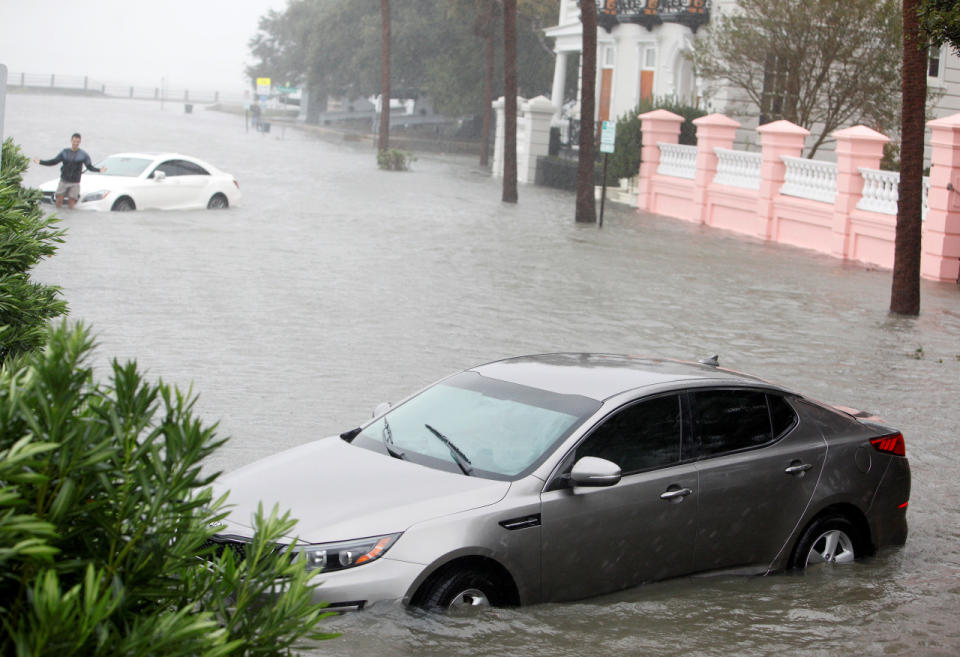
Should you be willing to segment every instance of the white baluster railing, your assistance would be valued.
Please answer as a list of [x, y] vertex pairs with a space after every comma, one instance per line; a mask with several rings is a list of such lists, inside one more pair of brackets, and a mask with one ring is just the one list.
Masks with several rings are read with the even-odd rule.
[[658, 145], [660, 149], [660, 161], [658, 167], [657, 174], [690, 179], [695, 179], [697, 147], [688, 145], [672, 144], [659, 142]]
[[718, 159], [717, 172], [714, 178], [714, 183], [749, 189], [760, 189], [762, 157], [761, 153], [744, 151], [715, 147], [715, 152]]
[[860, 167], [859, 171], [863, 179], [863, 187], [861, 198], [856, 205], [858, 209], [893, 215], [897, 215], [898, 189], [900, 176], [899, 172], [864, 168]]
[[781, 156], [786, 166], [785, 181], [780, 190], [781, 194], [830, 203], [833, 203], [836, 193], [837, 165], [833, 163], [792, 156]]

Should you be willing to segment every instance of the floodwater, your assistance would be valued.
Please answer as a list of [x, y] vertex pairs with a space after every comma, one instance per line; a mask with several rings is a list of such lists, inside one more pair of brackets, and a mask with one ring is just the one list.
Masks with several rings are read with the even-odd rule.
[[[79, 130], [94, 160], [119, 150], [177, 150], [201, 157], [239, 177], [243, 204], [224, 212], [60, 213], [70, 233], [57, 254], [37, 269], [38, 279], [63, 286], [73, 319], [91, 324], [98, 338], [101, 372], [111, 358], [134, 359], [151, 374], [200, 393], [200, 413], [232, 438], [209, 465], [226, 471], [279, 450], [354, 427], [381, 401], [397, 399], [452, 371], [504, 356], [564, 350], [651, 354], [688, 359], [719, 353], [721, 364], [785, 384], [816, 398], [873, 411], [904, 431], [913, 474], [908, 544], [846, 568], [800, 576], [685, 578], [573, 604], [552, 604], [454, 617], [425, 615], [389, 604], [323, 621], [344, 636], [316, 647], [324, 655], [774, 655], [955, 655], [960, 653], [960, 458], [960, 287], [924, 281], [921, 317], [909, 319], [888, 316], [890, 274], [794, 248], [774, 245], [608, 203], [603, 228], [575, 225], [573, 194], [523, 185], [517, 206], [500, 203], [500, 185], [470, 159], [421, 154], [409, 173], [381, 172], [369, 145], [325, 140], [291, 128], [264, 134], [244, 131], [243, 118], [197, 108], [187, 115], [180, 104], [13, 94], [7, 98], [5, 130], [32, 156], [51, 157]], [[34, 185], [57, 175], [56, 170], [32, 166], [26, 181]]]

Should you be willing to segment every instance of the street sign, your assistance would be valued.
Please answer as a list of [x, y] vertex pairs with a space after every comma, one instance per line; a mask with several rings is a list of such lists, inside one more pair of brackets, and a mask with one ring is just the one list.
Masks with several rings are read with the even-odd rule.
[[299, 87], [281, 86], [277, 86], [276, 89], [277, 92], [283, 94], [294, 94], [299, 91]]
[[269, 95], [271, 88], [271, 78], [267, 77], [261, 77], [256, 79], [257, 90], [257, 94], [262, 96]]
[[605, 153], [614, 153], [616, 131], [616, 122], [610, 121], [603, 121], [601, 135], [600, 152]]

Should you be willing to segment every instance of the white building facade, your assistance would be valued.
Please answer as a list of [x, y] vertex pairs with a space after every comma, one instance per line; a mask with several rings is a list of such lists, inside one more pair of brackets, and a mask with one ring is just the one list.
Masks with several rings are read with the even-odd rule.
[[[738, 0], [594, 0], [598, 6], [597, 65], [597, 121], [614, 120], [635, 109], [642, 99], [664, 98], [734, 117], [743, 124], [738, 136], [738, 145], [750, 148], [758, 120], [757, 109], [734, 88], [715, 83], [709, 86], [695, 75], [692, 64], [684, 53], [689, 50], [697, 37], [709, 29], [711, 17], [736, 12]], [[557, 25], [544, 32], [555, 40], [556, 60], [551, 99], [555, 109], [555, 121], [569, 116], [561, 116], [566, 75], [570, 67], [580, 67], [582, 43], [579, 0], [561, 0]], [[933, 119], [960, 113], [960, 57], [947, 45], [931, 51], [927, 86], [940, 96], [933, 110]], [[579, 88], [576, 105], [566, 112], [575, 119], [579, 118]], [[824, 151], [832, 150], [829, 144]]]

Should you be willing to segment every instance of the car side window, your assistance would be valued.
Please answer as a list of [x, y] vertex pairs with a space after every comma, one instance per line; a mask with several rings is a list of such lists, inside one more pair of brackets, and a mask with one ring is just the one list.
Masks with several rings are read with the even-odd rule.
[[700, 456], [710, 456], [760, 446], [773, 441], [792, 427], [796, 420], [796, 414], [792, 407], [781, 397], [760, 391], [735, 389], [731, 390], [712, 390], [698, 391], [693, 394], [697, 430], [700, 440]]
[[624, 474], [675, 464], [681, 460], [682, 422], [680, 399], [676, 394], [639, 402], [615, 413], [594, 430], [588, 438], [576, 448], [574, 461], [586, 456], [603, 458], [619, 465]]
[[202, 167], [192, 162], [180, 160], [177, 163], [183, 172], [179, 175], [209, 175], [209, 173]]
[[[209, 175], [207, 171], [201, 167], [190, 162], [182, 160], [168, 160], [157, 166], [154, 173], [157, 171], [161, 171], [168, 177], [190, 175]], [[155, 174], [151, 174], [151, 178]]]

